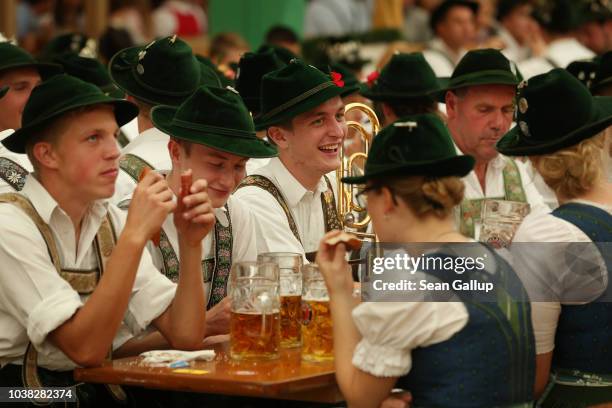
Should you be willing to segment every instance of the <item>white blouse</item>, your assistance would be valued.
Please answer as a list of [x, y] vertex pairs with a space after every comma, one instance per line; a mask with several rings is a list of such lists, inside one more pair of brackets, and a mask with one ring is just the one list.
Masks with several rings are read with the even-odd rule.
[[[537, 355], [551, 352], [554, 348], [555, 334], [561, 310], [561, 304], [583, 304], [598, 298], [607, 287], [608, 281], [607, 269], [603, 259], [595, 247], [579, 246], [581, 257], [592, 259], [593, 265], [600, 265], [596, 275], [589, 274], [590, 279], [584, 279], [585, 275], [580, 275], [568, 265], [568, 255], [572, 250], [571, 243], [587, 243], [591, 242], [588, 236], [574, 225], [551, 214], [529, 214], [519, 228], [514, 238], [512, 248], [514, 255], [514, 266], [532, 300], [532, 315]], [[575, 200], [578, 202], [598, 207], [612, 214], [612, 206], [605, 206], [601, 204], [580, 200]], [[519, 244], [524, 242], [539, 243], [555, 243], [547, 244], [531, 245], [532, 250], [527, 246]]]

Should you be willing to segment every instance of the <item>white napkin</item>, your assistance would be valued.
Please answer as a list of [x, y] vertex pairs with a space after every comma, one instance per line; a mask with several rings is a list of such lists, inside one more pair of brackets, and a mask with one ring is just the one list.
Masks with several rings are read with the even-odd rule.
[[215, 350], [184, 351], [176, 350], [152, 350], [140, 354], [141, 357], [144, 357], [143, 362], [146, 363], [165, 363], [177, 361], [190, 361], [194, 360], [211, 361], [215, 358]]

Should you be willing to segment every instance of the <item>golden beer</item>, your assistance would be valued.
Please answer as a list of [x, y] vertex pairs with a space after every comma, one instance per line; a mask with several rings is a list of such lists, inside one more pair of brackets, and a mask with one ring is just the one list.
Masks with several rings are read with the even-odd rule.
[[253, 359], [273, 359], [279, 357], [280, 339], [280, 313], [264, 314], [232, 312], [230, 323], [230, 354], [232, 358], [240, 360]]
[[308, 361], [317, 362], [334, 360], [332, 323], [331, 312], [329, 306], [329, 300], [304, 300], [302, 306], [303, 317], [302, 336], [302, 359]]
[[297, 347], [301, 346], [301, 316], [302, 312], [301, 299], [301, 295], [295, 295], [293, 296], [281, 296], [281, 324], [281, 346], [286, 348]]

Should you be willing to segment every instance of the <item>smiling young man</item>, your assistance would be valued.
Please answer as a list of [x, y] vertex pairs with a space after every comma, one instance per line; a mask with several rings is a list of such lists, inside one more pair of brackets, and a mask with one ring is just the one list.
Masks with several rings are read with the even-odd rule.
[[[530, 204], [531, 210], [546, 212], [548, 207], [544, 203], [542, 196], [535, 187], [533, 177], [528, 171], [524, 163], [500, 155], [495, 148], [496, 142], [510, 129], [514, 116], [516, 88], [519, 79], [511, 68], [510, 62], [496, 49], [482, 49], [468, 52], [455, 69], [445, 92], [445, 99], [448, 118], [447, 125], [458, 151], [476, 158], [475, 169], [463, 178], [465, 186], [465, 198], [460, 207], [460, 229], [463, 234], [478, 239], [480, 234], [482, 208], [486, 199], [498, 199]], [[518, 109], [528, 109], [524, 102], [519, 101]]]
[[279, 156], [244, 180], [234, 195], [249, 202], [260, 227], [257, 240], [259, 252], [295, 252], [303, 254], [315, 252], [319, 241], [326, 231], [340, 227], [336, 209], [335, 177], [327, 174], [340, 167], [339, 149], [347, 131], [344, 115], [344, 105], [340, 95], [347, 91], [341, 79], [332, 81], [329, 76], [317, 69], [298, 60], [293, 60], [285, 68], [266, 74], [262, 80], [262, 112], [255, 120], [256, 129], [267, 129], [268, 138], [278, 146]]
[[[231, 89], [201, 87], [179, 107], [159, 106], [152, 109], [151, 118], [157, 129], [171, 136], [167, 147], [173, 167], [165, 174], [169, 186], [176, 196], [180, 194], [181, 176], [187, 169], [192, 169], [194, 178], [206, 180], [208, 193], [216, 220], [215, 226], [202, 242], [202, 260], [201, 264], [208, 312], [207, 317], [207, 336], [229, 333], [229, 299], [225, 301], [229, 274], [232, 262], [255, 261], [257, 257], [257, 242], [255, 222], [248, 207], [242, 200], [230, 195], [245, 176], [246, 163], [251, 158], [262, 158], [276, 156], [277, 152], [274, 146], [256, 137], [252, 119], [240, 96]], [[163, 224], [159, 243], [149, 241], [148, 248], [158, 269], [172, 280], [178, 279], [179, 244], [179, 232], [169, 215]], [[127, 202], [120, 205], [125, 208]]]
[[[28, 154], [34, 167], [21, 193], [0, 195], [0, 260], [3, 265], [0, 275], [0, 358], [2, 385], [31, 386], [32, 377], [71, 380], [74, 366], [98, 366], [112, 349], [119, 347], [131, 334], [135, 335], [152, 325], [160, 331], [174, 349], [195, 349], [201, 345], [205, 331], [205, 309], [200, 265], [202, 240], [212, 228], [214, 220], [204, 180], [196, 180], [182, 199], [175, 203], [164, 177], [154, 173], [147, 175], [136, 188], [131, 209], [126, 215], [107, 201], [113, 194], [118, 171], [119, 152], [116, 139], [119, 127], [136, 116], [137, 108], [129, 102], [105, 96], [96, 86], [67, 75], [58, 75], [35, 88], [24, 110], [23, 127], [2, 142], [11, 151]], [[172, 210], [180, 239], [180, 276], [176, 285], [157, 272], [144, 246]]]
[[[1, 42], [0, 47], [0, 88], [6, 86], [10, 87], [7, 93], [0, 101], [0, 140], [9, 135], [12, 131], [20, 128], [24, 107], [34, 87], [38, 85], [45, 78], [61, 72], [62, 68], [58, 65], [37, 62], [33, 57], [24, 50], [8, 42]], [[26, 155], [13, 153], [0, 146], [0, 193], [16, 191], [22, 188], [28, 172], [33, 169]]]

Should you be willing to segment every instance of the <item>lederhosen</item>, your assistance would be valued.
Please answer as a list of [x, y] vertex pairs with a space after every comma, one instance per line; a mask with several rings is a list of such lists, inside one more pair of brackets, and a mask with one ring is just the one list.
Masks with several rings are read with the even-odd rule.
[[[213, 258], [203, 260], [201, 264], [204, 282], [211, 283], [208, 295], [207, 310], [221, 301], [227, 294], [227, 285], [232, 263], [232, 254], [233, 240], [231, 219], [229, 209], [227, 205], [225, 207], [228, 220], [228, 227], [223, 226], [220, 222], [215, 222], [213, 238]], [[159, 249], [163, 262], [163, 273], [174, 282], [178, 282], [179, 272], [179, 259], [163, 228], [160, 234], [160, 242]], [[142, 171], [145, 167], [154, 168], [142, 158], [128, 153], [120, 159], [120, 167], [133, 179], [137, 182]], [[118, 204], [120, 208], [127, 209], [131, 200], [125, 200]]]
[[488, 199], [494, 199], [520, 202], [527, 203], [526, 195], [524, 191], [520, 174], [516, 163], [511, 158], [505, 158], [506, 164], [502, 171], [505, 193], [504, 197], [489, 197], [477, 199], [464, 199], [460, 205], [460, 232], [464, 235], [475, 239], [475, 224], [481, 221], [482, 215], [483, 203]]
[[[285, 213], [291, 231], [297, 240], [303, 245], [297, 226], [291, 211], [284, 197], [279, 189], [273, 182], [263, 175], [252, 175], [244, 178], [237, 189], [249, 186], [254, 186], [262, 189], [268, 192], [274, 197]], [[335, 198], [331, 182], [327, 176], [324, 176], [327, 186], [327, 190], [321, 196], [321, 202], [324, 218], [325, 231], [327, 232], [336, 229], [341, 230], [342, 228], [339, 219], [336, 206]], [[306, 253], [306, 258], [313, 263], [316, 253], [317, 252]]]
[[609, 250], [609, 244], [612, 240], [612, 215], [600, 208], [582, 203], [567, 203], [553, 211], [552, 215], [574, 225], [587, 235], [593, 243], [597, 246], [607, 268], [608, 276], [608, 284], [601, 296], [589, 303], [580, 305], [562, 304], [555, 339], [551, 372], [551, 380], [541, 400], [543, 407], [556, 407], [561, 406], [584, 407], [612, 401], [612, 322], [612, 254]]
[[21, 191], [25, 183], [27, 176], [30, 173], [20, 165], [14, 161], [5, 157], [0, 157], [0, 178], [8, 184], [16, 191]]
[[[61, 259], [56, 241], [51, 230], [38, 213], [28, 198], [20, 194], [14, 193], [0, 194], [0, 203], [7, 203], [17, 206], [34, 222], [45, 241], [52, 262], [58, 274], [80, 295], [90, 295], [96, 287], [108, 259], [111, 255], [117, 239], [115, 231], [109, 213], [104, 219], [95, 237], [94, 246], [97, 257], [98, 268], [90, 270], [82, 270], [64, 269], [61, 265]], [[53, 371], [39, 368], [37, 364], [38, 354], [37, 350], [29, 343], [26, 350], [21, 368], [21, 382], [24, 387], [63, 386], [75, 385], [71, 373]], [[97, 398], [93, 386], [89, 387], [85, 384], [77, 384], [77, 396], [86, 400], [81, 402], [87, 405], [92, 398]], [[127, 397], [121, 387], [112, 385], [106, 386], [117, 401], [125, 401]], [[51, 403], [46, 400], [32, 400], [33, 405], [45, 406]], [[111, 354], [109, 350], [109, 359]]]

